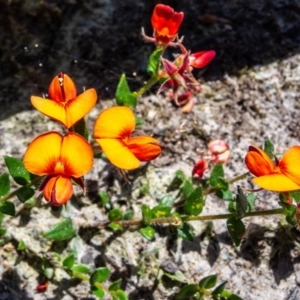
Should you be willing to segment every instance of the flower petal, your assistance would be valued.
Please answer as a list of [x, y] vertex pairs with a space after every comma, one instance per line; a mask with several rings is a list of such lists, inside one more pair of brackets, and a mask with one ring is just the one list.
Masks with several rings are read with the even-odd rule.
[[100, 114], [97, 119], [95, 123], [94, 131], [94, 135], [95, 139], [107, 138], [111, 138], [122, 139], [130, 136], [135, 127], [135, 118], [133, 113], [131, 109], [127, 107], [123, 106], [116, 106], [104, 110]]
[[55, 173], [55, 167], [56, 163], [59, 159], [61, 149], [62, 137], [59, 133], [55, 132], [48, 132], [37, 137], [30, 143], [24, 155], [24, 159], [23, 159], [25, 167], [28, 171], [34, 174], [41, 176]]
[[137, 136], [131, 138], [127, 141], [127, 145], [131, 152], [141, 161], [149, 161], [154, 159], [158, 156], [159, 156], [163, 148], [159, 145], [159, 141], [151, 137], [147, 136]]
[[189, 63], [192, 67], [197, 68], [202, 68], [209, 64], [213, 59], [215, 57], [216, 53], [215, 51], [199, 51], [201, 52], [194, 53], [190, 55], [189, 56]]
[[43, 190], [43, 194], [45, 199], [48, 201], [50, 201], [52, 205], [60, 205], [64, 204], [72, 197], [73, 193], [73, 186], [70, 178], [69, 177], [59, 176], [55, 176], [47, 179], [48, 180]]
[[72, 100], [67, 103], [65, 108], [66, 112], [66, 123], [65, 125], [68, 129], [90, 112], [91, 109], [95, 106], [97, 99], [97, 95], [95, 89], [88, 89], [73, 100]]
[[58, 102], [67, 102], [71, 100], [76, 98], [77, 94], [76, 87], [74, 83], [71, 78], [67, 75], [60, 72], [52, 81], [50, 84], [48, 93], [49, 93], [50, 100], [51, 99]]
[[284, 175], [282, 174], [276, 173], [278, 174], [273, 173], [275, 174], [266, 175], [254, 178], [252, 181], [253, 181], [253, 183], [264, 189], [277, 192], [286, 192], [291, 191], [300, 190], [300, 185], [297, 184], [293, 181]]
[[285, 152], [280, 160], [278, 166], [282, 173], [292, 180], [297, 184], [300, 185], [300, 146], [293, 146]]
[[60, 159], [64, 167], [64, 175], [77, 178], [82, 176], [91, 170], [93, 163], [93, 151], [91, 147], [87, 141], [82, 137], [78, 134], [73, 132], [68, 132], [63, 138], [61, 149]]
[[62, 103], [40, 97], [35, 96], [31, 96], [31, 102], [34, 107], [39, 111], [45, 115], [61, 123], [65, 126], [67, 127], [67, 122], [65, 106]]
[[98, 142], [102, 149], [104, 153], [112, 164], [121, 169], [128, 170], [136, 169], [140, 166], [140, 162], [135, 156], [128, 148], [122, 140], [116, 139], [96, 139], [97, 143]]
[[275, 171], [275, 166], [273, 162], [267, 154], [261, 149], [257, 147], [251, 146], [250, 146], [247, 154], [245, 158], [245, 162], [250, 172], [256, 176], [261, 176], [270, 174]]

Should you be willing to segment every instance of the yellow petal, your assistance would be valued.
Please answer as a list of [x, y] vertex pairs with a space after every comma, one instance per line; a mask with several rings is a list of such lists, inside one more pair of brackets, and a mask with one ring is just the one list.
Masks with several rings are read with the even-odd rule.
[[279, 163], [278, 166], [282, 173], [292, 180], [297, 184], [300, 185], [300, 146], [293, 146], [283, 154], [282, 158], [281, 158]]
[[63, 124], [63, 125], [67, 127], [67, 120], [65, 107], [63, 103], [58, 102], [40, 97], [35, 96], [31, 96], [31, 102], [34, 107], [39, 111], [45, 115]]
[[158, 156], [159, 156], [163, 148], [159, 145], [159, 141], [149, 136], [137, 136], [129, 139], [127, 143], [128, 147], [135, 156], [141, 161], [149, 161], [154, 159]]
[[101, 146], [102, 150], [112, 164], [121, 169], [128, 170], [136, 169], [140, 166], [140, 162], [124, 143], [122, 140], [116, 139], [96, 139], [96, 140], [99, 144]]
[[97, 100], [97, 95], [95, 89], [88, 89], [73, 100], [69, 101], [66, 105], [65, 110], [66, 108], [66, 127], [69, 128], [72, 126], [81, 119], [87, 114], [88, 114], [95, 105]]
[[41, 176], [49, 174], [55, 174], [55, 169], [56, 163], [59, 159], [61, 149], [62, 137], [59, 133], [55, 132], [48, 132], [37, 137], [30, 143], [24, 155], [24, 164], [26, 169], [30, 172], [37, 175]]
[[91, 170], [93, 163], [93, 151], [91, 147], [87, 141], [82, 137], [76, 133], [70, 132], [65, 135], [62, 142], [60, 160], [63, 165], [64, 169], [63, 174], [68, 176], [77, 178], [82, 176]]
[[267, 154], [261, 149], [257, 147], [251, 146], [250, 146], [247, 154], [245, 158], [245, 163], [250, 172], [256, 176], [259, 176], [271, 174], [275, 170], [275, 166], [273, 162]]
[[95, 139], [106, 138], [118, 138], [122, 139], [130, 136], [135, 127], [135, 118], [133, 113], [131, 109], [127, 107], [123, 106], [117, 106], [106, 109], [100, 113], [95, 123], [94, 131], [94, 135]]
[[48, 180], [43, 190], [43, 195], [46, 200], [51, 202], [51, 204], [56, 205], [60, 205], [64, 204], [72, 197], [73, 193], [73, 188], [72, 183], [70, 178], [62, 176], [55, 176], [45, 180]]
[[300, 190], [300, 185], [298, 185], [293, 181], [284, 175], [282, 174], [277, 173], [275, 174], [266, 175], [258, 177], [257, 177], [252, 180], [254, 184], [255, 184], [264, 189], [277, 192], [286, 192], [291, 191]]

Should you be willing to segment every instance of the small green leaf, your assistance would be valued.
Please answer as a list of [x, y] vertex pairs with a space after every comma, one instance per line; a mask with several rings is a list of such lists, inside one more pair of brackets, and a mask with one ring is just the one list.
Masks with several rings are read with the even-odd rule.
[[30, 199], [34, 194], [35, 192], [32, 188], [23, 186], [22, 188], [21, 186], [21, 188], [17, 190], [17, 194], [16, 194], [20, 202], [21, 201], [23, 203]]
[[184, 204], [184, 212], [188, 215], [197, 215], [201, 213], [203, 208], [204, 201], [203, 197], [202, 188], [203, 187], [199, 186], [191, 192], [189, 196], [187, 198]]
[[254, 193], [249, 193], [248, 195], [247, 193], [247, 197], [246, 195], [247, 199], [248, 207], [247, 212], [250, 212], [254, 210], [255, 202], [256, 198], [256, 194]]
[[192, 183], [189, 179], [185, 179], [187, 180], [184, 180], [181, 186], [181, 187], [183, 194], [184, 199], [187, 199], [190, 194], [194, 191], [194, 187]]
[[171, 207], [169, 207], [158, 205], [159, 206], [155, 206], [151, 211], [152, 211], [152, 218], [158, 218], [167, 217], [169, 216], [171, 211]]
[[22, 161], [13, 157], [7, 156], [5, 156], [4, 159], [5, 159], [5, 163], [9, 171], [15, 182], [19, 184], [20, 185], [25, 185], [30, 182], [30, 173], [26, 170]]
[[83, 264], [74, 264], [71, 268], [72, 271], [78, 273], [86, 274], [90, 273], [90, 271], [89, 267]]
[[195, 236], [193, 231], [191, 227], [186, 223], [184, 223], [182, 227], [177, 228], [177, 232], [178, 236], [182, 238], [184, 240], [193, 241]]
[[225, 287], [225, 286], [227, 283], [227, 281], [224, 282], [219, 285], [213, 290], [211, 295], [214, 296], [220, 295], [223, 291]]
[[186, 178], [183, 172], [184, 171], [178, 170], [175, 172], [175, 176], [170, 184], [167, 189], [168, 192], [176, 190], [181, 186], [183, 182]]
[[233, 197], [233, 194], [231, 190], [227, 189], [228, 190], [217, 190], [216, 193], [217, 197], [218, 197], [223, 200], [227, 201], [231, 201]]
[[272, 141], [266, 140], [264, 144], [264, 150], [268, 156], [272, 159], [274, 158], [274, 147], [272, 143], [270, 142]]
[[224, 174], [223, 165], [221, 163], [217, 163], [214, 167], [211, 173], [209, 180], [210, 185], [213, 187], [218, 187], [220, 184], [220, 179], [223, 178], [224, 178]]
[[173, 280], [176, 281], [184, 283], [187, 283], [189, 281], [181, 271], [175, 271], [177, 272], [173, 274], [165, 273], [164, 274], [164, 275]]
[[125, 74], [124, 73], [121, 77], [119, 82], [117, 88], [115, 96], [117, 104], [120, 106], [129, 106], [135, 108], [137, 103], [137, 98], [136, 93], [133, 93], [131, 92], [127, 82]]
[[110, 274], [110, 272], [108, 268], [104, 267], [100, 268], [98, 268], [94, 270], [90, 277], [90, 284], [93, 285], [98, 282], [101, 283], [102, 283], [107, 280]]
[[213, 274], [215, 275], [210, 275], [204, 278], [199, 281], [199, 287], [206, 288], [204, 289], [209, 289], [213, 288], [216, 284], [217, 280], [217, 275]]
[[120, 279], [112, 283], [109, 287], [109, 291], [115, 291], [119, 290], [122, 282], [122, 280]]
[[163, 49], [159, 48], [160, 49], [156, 49], [150, 56], [147, 67], [147, 73], [151, 76], [156, 76], [159, 68], [161, 55], [162, 55]]
[[135, 124], [136, 126], [143, 125], [144, 124], [144, 120], [136, 116], [135, 117]]
[[238, 186], [238, 192], [236, 198], [236, 211], [238, 215], [239, 218], [243, 218], [245, 215], [247, 210], [248, 204], [247, 199], [242, 189]]
[[153, 239], [155, 235], [155, 231], [153, 227], [149, 226], [147, 226], [145, 227], [140, 229], [139, 231], [143, 237], [145, 237], [148, 241], [149, 239], [149, 241]]
[[128, 300], [128, 299], [124, 291], [120, 289], [116, 291], [111, 291], [111, 295], [113, 299], [114, 300]]
[[7, 231], [6, 228], [2, 227], [0, 227], [0, 235], [4, 235], [6, 232]]
[[7, 201], [5, 202], [0, 204], [0, 212], [2, 212], [4, 214], [12, 216], [15, 216], [15, 207], [14, 203], [10, 202], [11, 201]]
[[70, 218], [67, 218], [52, 227], [49, 231], [44, 234], [44, 237], [47, 239], [59, 241], [71, 239], [75, 234], [75, 231], [73, 227], [72, 222]]
[[234, 217], [230, 217], [227, 221], [227, 228], [230, 235], [233, 241], [236, 246], [240, 246], [239, 245], [246, 231], [244, 223], [239, 219], [237, 219]]
[[108, 217], [110, 221], [118, 221], [122, 219], [122, 211], [121, 213], [120, 209], [113, 209], [109, 212]]
[[151, 220], [152, 212], [149, 206], [144, 204], [141, 206], [142, 214], [143, 222], [145, 225], [149, 224]]
[[102, 205], [107, 209], [110, 209], [109, 198], [108, 194], [104, 191], [100, 191], [98, 194], [101, 200]]
[[80, 135], [87, 140], [88, 140], [89, 136], [89, 132], [87, 127], [84, 118], [80, 119], [74, 126], [74, 131], [78, 134]]
[[98, 288], [94, 286], [92, 286], [91, 289], [92, 293], [99, 299], [103, 299], [103, 298], [105, 294], [104, 290], [100, 288]]
[[236, 202], [234, 201], [230, 201], [228, 207], [228, 211], [231, 213], [236, 214]]
[[18, 248], [16, 249], [21, 251], [26, 249], [26, 245], [24, 241], [20, 240], [17, 247]]
[[113, 230], [113, 231], [122, 230], [123, 228], [121, 225], [113, 222], [111, 223], [107, 226]]
[[63, 261], [62, 263], [65, 268], [70, 269], [71, 269], [75, 262], [75, 257], [74, 253], [72, 253], [66, 257]]
[[48, 279], [52, 279], [54, 275], [54, 269], [50, 267], [45, 267], [43, 270], [43, 272], [44, 276]]
[[292, 191], [294, 192], [290, 192], [290, 196], [297, 202], [295, 203], [299, 203], [300, 201], [300, 191]]
[[219, 294], [221, 298], [225, 298], [227, 300], [244, 300], [238, 296], [239, 295], [234, 294], [231, 292], [227, 290], [224, 290]]
[[29, 199], [24, 202], [26, 208], [27, 207], [32, 207], [36, 205], [36, 199], [35, 198], [31, 198]]
[[8, 194], [10, 190], [10, 186], [9, 175], [8, 173], [5, 173], [0, 176], [0, 198]]
[[128, 210], [123, 214], [122, 219], [125, 220], [131, 220], [134, 214], [134, 211], [132, 210]]
[[192, 297], [198, 292], [198, 286], [195, 284], [188, 284], [183, 287], [175, 297], [176, 300], [190, 299]]
[[0, 224], [1, 226], [4, 216], [4, 215], [1, 211], [0, 213]]
[[170, 195], [166, 195], [160, 200], [160, 204], [159, 205], [161, 206], [172, 207], [175, 201], [174, 197]]

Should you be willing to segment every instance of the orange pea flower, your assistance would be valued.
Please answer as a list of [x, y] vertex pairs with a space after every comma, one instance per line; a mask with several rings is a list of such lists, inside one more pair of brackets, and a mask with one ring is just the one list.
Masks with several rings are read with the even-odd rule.
[[73, 193], [72, 179], [84, 189], [83, 175], [91, 170], [93, 163], [93, 150], [86, 140], [79, 135], [73, 132], [70, 132], [63, 136], [57, 132], [52, 131], [41, 135], [35, 138], [28, 147], [24, 155], [24, 164], [26, 169], [32, 173], [41, 176], [47, 176], [41, 185], [40, 190], [43, 191], [44, 198], [49, 201], [54, 205], [61, 205], [67, 202], [71, 197]]
[[115, 106], [107, 109], [101, 112], [95, 123], [94, 132], [94, 137], [101, 147], [104, 153], [112, 164], [121, 169], [127, 170], [131, 170], [139, 167], [141, 161], [149, 161], [154, 159], [160, 155], [162, 148], [159, 144], [159, 141], [149, 136], [136, 136], [130, 137], [135, 128], [135, 118], [131, 109], [123, 106]]
[[267, 154], [261, 149], [257, 147], [250, 146], [247, 154], [245, 158], [245, 162], [249, 170], [252, 174], [256, 176], [252, 182], [264, 189], [280, 192], [285, 192], [297, 190], [300, 190], [300, 146], [294, 146], [287, 150], [283, 155], [280, 160], [276, 159], [274, 163]]
[[161, 4], [155, 6], [151, 19], [152, 26], [154, 30], [154, 38], [157, 45], [166, 46], [176, 38], [179, 28], [182, 22], [184, 16], [184, 12], [174, 12], [173, 8], [169, 6]]
[[41, 97], [35, 96], [31, 96], [31, 102], [34, 107], [39, 111], [49, 117], [61, 123], [68, 128], [72, 126], [81, 119], [93, 108], [96, 103], [97, 99], [97, 95], [95, 89], [89, 89], [77, 96], [77, 91], [74, 83], [71, 78], [67, 75], [61, 72], [53, 79], [49, 87], [48, 95], [50, 99], [46, 99]]

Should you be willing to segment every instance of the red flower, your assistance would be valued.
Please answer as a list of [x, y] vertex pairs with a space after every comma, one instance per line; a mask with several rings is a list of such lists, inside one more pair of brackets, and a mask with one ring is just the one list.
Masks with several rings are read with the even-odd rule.
[[201, 159], [194, 165], [194, 167], [192, 173], [193, 176], [200, 179], [203, 177], [204, 172], [208, 169], [208, 165], [206, 161], [207, 160]]
[[202, 51], [190, 54], [189, 57], [189, 65], [194, 68], [203, 68], [207, 65], [212, 61], [216, 54], [216, 52], [212, 50], [208, 51]]

